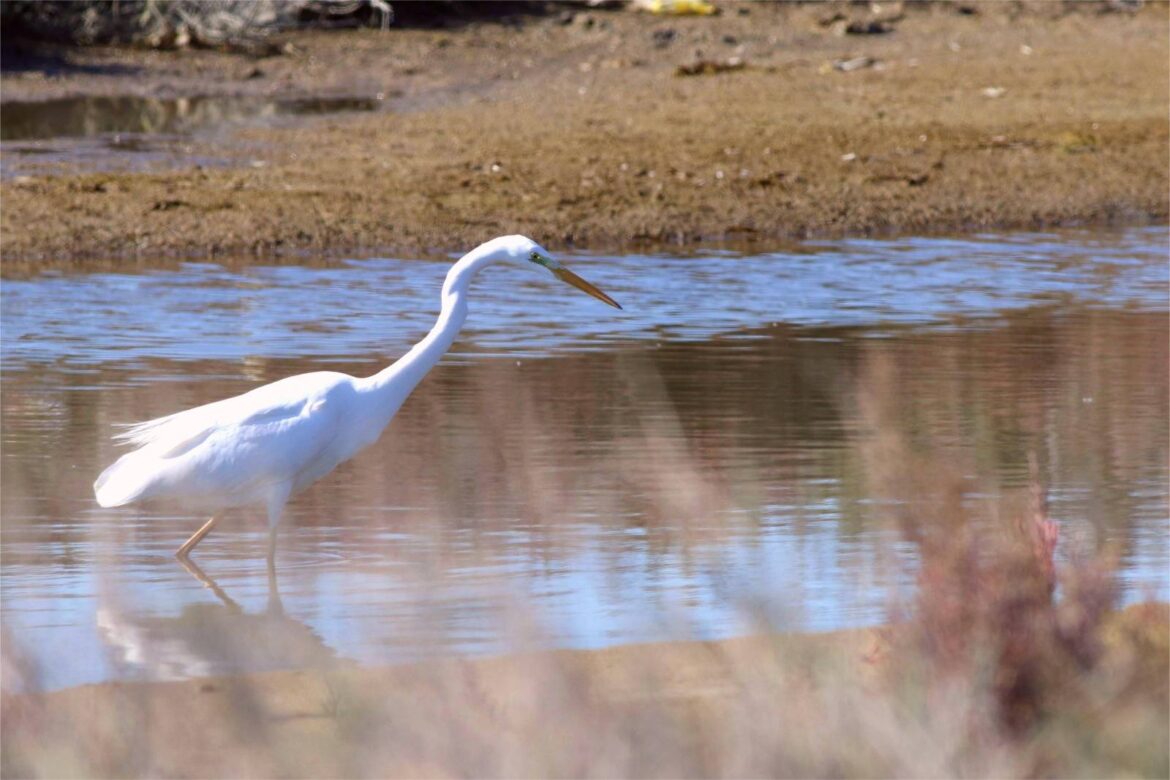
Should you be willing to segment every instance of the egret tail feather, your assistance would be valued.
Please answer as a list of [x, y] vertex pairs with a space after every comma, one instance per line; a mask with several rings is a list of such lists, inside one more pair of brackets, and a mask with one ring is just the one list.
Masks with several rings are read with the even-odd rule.
[[145, 497], [153, 480], [149, 470], [137, 468], [139, 458], [132, 457], [138, 453], [129, 453], [104, 470], [98, 477], [93, 486], [96, 499], [99, 505], [106, 508], [122, 506]]

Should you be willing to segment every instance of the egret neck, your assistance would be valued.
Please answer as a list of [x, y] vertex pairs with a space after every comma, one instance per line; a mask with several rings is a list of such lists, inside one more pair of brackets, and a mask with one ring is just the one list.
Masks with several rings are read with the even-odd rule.
[[387, 424], [413, 390], [426, 374], [441, 358], [450, 347], [465, 322], [468, 311], [467, 295], [471, 279], [484, 267], [501, 259], [490, 242], [460, 259], [448, 272], [442, 291], [442, 305], [437, 321], [428, 334], [407, 353], [385, 369], [362, 381], [362, 390], [368, 392], [377, 409], [376, 415], [383, 426]]

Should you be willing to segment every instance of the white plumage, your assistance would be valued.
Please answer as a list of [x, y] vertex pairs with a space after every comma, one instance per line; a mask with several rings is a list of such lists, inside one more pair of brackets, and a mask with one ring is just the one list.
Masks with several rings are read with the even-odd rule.
[[98, 504], [107, 508], [155, 498], [174, 499], [189, 508], [212, 512], [212, 518], [177, 551], [184, 557], [215, 524], [222, 509], [262, 503], [267, 509], [270, 532], [269, 557], [274, 554], [275, 532], [288, 499], [375, 441], [420, 380], [449, 348], [467, 316], [467, 289], [472, 277], [486, 265], [503, 260], [527, 261], [547, 268], [557, 277], [620, 309], [615, 301], [550, 258], [538, 244], [522, 236], [506, 236], [489, 241], [461, 258], [446, 275], [439, 319], [427, 336], [398, 361], [372, 377], [358, 378], [335, 372], [316, 372], [286, 378], [234, 397], [130, 426], [114, 438], [137, 447], [106, 469], [93, 484]]
[[[161, 496], [182, 500], [191, 508], [212, 510], [267, 501], [275, 492], [293, 493], [358, 451], [351, 448], [348, 453], [336, 445], [353, 439], [338, 411], [361, 404], [358, 397], [360, 381], [342, 374], [322, 372], [291, 377], [231, 398], [133, 426], [115, 438], [140, 446], [109, 467], [94, 484], [98, 504], [109, 507]], [[341, 456], [313, 478], [307, 478], [334, 456]]]

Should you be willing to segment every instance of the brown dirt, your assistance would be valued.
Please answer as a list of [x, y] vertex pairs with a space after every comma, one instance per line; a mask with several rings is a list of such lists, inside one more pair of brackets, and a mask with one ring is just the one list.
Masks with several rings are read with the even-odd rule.
[[[2, 78], [5, 101], [76, 94], [389, 95], [395, 111], [238, 132], [265, 150], [264, 165], [115, 174], [73, 173], [8, 181], [0, 186], [4, 273], [20, 273], [44, 267], [120, 265], [162, 256], [418, 253], [459, 251], [500, 233], [523, 232], [550, 246], [612, 249], [660, 244], [1041, 227], [1055, 224], [1165, 221], [1170, 213], [1170, 95], [1166, 67], [1170, 46], [1166, 5], [1149, 5], [1135, 13], [1098, 13], [1096, 6], [975, 4], [969, 16], [950, 5], [908, 6], [886, 35], [839, 35], [826, 16], [861, 13], [853, 6], [726, 6], [720, 17], [664, 18], [629, 12], [576, 12], [570, 21], [554, 15], [444, 30], [357, 31], [296, 34], [285, 55], [256, 60], [210, 51], [171, 53], [95, 49], [73, 52], [58, 73], [9, 69]], [[739, 56], [748, 67], [692, 76], [675, 75], [679, 65]], [[877, 66], [842, 73], [831, 62], [862, 55], [877, 59]]]

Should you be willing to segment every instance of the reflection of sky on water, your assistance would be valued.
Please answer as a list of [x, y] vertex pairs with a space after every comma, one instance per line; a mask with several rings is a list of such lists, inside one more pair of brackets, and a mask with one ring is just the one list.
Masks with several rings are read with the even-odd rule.
[[[626, 310], [617, 313], [535, 269], [506, 266], [488, 268], [476, 282], [470, 318], [451, 359], [491, 354], [533, 356], [566, 349], [598, 349], [625, 339], [696, 339], [776, 322], [792, 325], [864, 325], [880, 336], [882, 325], [929, 325], [944, 326], [1043, 303], [1165, 310], [1170, 277], [1166, 261], [1170, 230], [1155, 226], [1106, 233], [1075, 231], [1060, 235], [982, 236], [966, 239], [853, 240], [810, 243], [810, 253], [739, 256], [572, 258], [573, 267], [621, 302]], [[250, 356], [332, 357], [381, 351], [390, 356], [400, 354], [432, 326], [446, 263], [365, 259], [340, 268], [254, 267], [236, 273], [212, 264], [187, 264], [180, 270], [133, 274], [73, 275], [4, 282], [4, 367], [31, 361], [59, 361], [71, 365], [153, 358], [238, 360]]]
[[[571, 558], [552, 564], [521, 555], [491, 564], [454, 568], [440, 581], [419, 583], [394, 560], [370, 561], [360, 541], [332, 551], [333, 561], [314, 559], [315, 535], [332, 539], [334, 528], [299, 529], [295, 549], [281, 561], [280, 594], [285, 612], [319, 639], [322, 650], [361, 662], [388, 663], [422, 660], [437, 653], [490, 654], [512, 650], [507, 604], [535, 606], [536, 641], [562, 647], [595, 648], [620, 643], [685, 639], [713, 639], [750, 633], [761, 628], [820, 631], [881, 623], [891, 605], [889, 574], [878, 559], [888, 550], [898, 551], [904, 577], [894, 590], [909, 591], [915, 566], [913, 550], [892, 538], [842, 537], [831, 511], [796, 534], [778, 506], [774, 518], [757, 537], [727, 540], [701, 565], [650, 548], [637, 529], [601, 529], [586, 524], [567, 532], [582, 539]], [[104, 553], [95, 547], [74, 550], [75, 565], [53, 569], [18, 564], [5, 566], [4, 624], [21, 649], [34, 653], [40, 666], [40, 685], [55, 688], [113, 679], [177, 679], [185, 676], [263, 670], [242, 660], [232, 663], [183, 639], [192, 633], [191, 622], [173, 614], [194, 604], [217, 605], [213, 593], [184, 575], [162, 550], [151, 560], [122, 562], [117, 571], [99, 574], [93, 563]], [[267, 580], [259, 560], [217, 560], [216, 539], [209, 538], [202, 555], [217, 582], [248, 614], [260, 616], [268, 599]], [[428, 622], [442, 644], [431, 647], [412, 629]], [[262, 546], [261, 534], [236, 529], [232, 536], [254, 538], [256, 550]], [[399, 534], [404, 547], [427, 542]], [[533, 542], [514, 530], [517, 548]], [[367, 565], [347, 567], [349, 557]]]
[[[663, 397], [631, 407], [643, 422], [663, 412], [697, 416], [699, 430], [736, 441], [708, 462], [782, 489], [683, 528], [579, 513], [549, 529], [524, 524], [516, 507], [469, 507], [477, 523], [427, 532], [397, 522], [435, 507], [387, 505], [348, 471], [330, 477], [347, 504], [323, 523], [318, 508], [292, 502], [282, 548], [280, 583], [285, 619], [263, 616], [270, 592], [261, 560], [263, 533], [244, 520], [201, 545], [200, 560], [245, 614], [221, 616], [215, 595], [176, 566], [170, 555], [192, 518], [154, 509], [97, 511], [87, 490], [113, 422], [177, 377], [218, 391], [254, 359], [296, 358], [313, 367], [400, 354], [432, 324], [445, 263], [365, 259], [334, 268], [252, 267], [234, 272], [208, 263], [148, 273], [49, 276], [3, 284], [5, 514], [1, 528], [4, 638], [33, 654], [49, 688], [104, 680], [234, 671], [229, 658], [188, 641], [204, 620], [227, 620], [274, 642], [295, 634], [307, 652], [383, 664], [441, 652], [486, 653], [507, 651], [510, 602], [535, 610], [534, 639], [571, 647], [742, 634], [761, 626], [819, 631], [877, 623], [913, 584], [917, 550], [885, 525], [867, 521], [877, 509], [849, 471], [850, 425], [818, 383], [850, 374], [858, 342], [883, 337], [919, 358], [940, 347], [958, 359], [924, 382], [963, 387], [986, 365], [1005, 367], [979, 351], [988, 343], [962, 334], [1011, 327], [1012, 338], [990, 345], [1031, 354], [1038, 331], [1045, 345], [1075, 352], [1082, 330], [1061, 331], [1062, 311], [1167, 312], [1169, 230], [1155, 229], [882, 241], [809, 242], [807, 253], [741, 256], [573, 258], [573, 267], [627, 306], [619, 313], [526, 268], [493, 268], [477, 282], [468, 327], [454, 350], [435, 417], [480, 416], [459, 385], [518, 358], [556, 356], [556, 372], [580, 358], [579, 375], [604, 387], [657, 354]], [[1106, 465], [1065, 466], [1049, 497], [1065, 540], [1093, 534], [1122, 534], [1127, 544], [1119, 575], [1127, 601], [1170, 594], [1165, 458], [1110, 451]], [[1038, 409], [1065, 415], [1049, 452], [1054, 462], [1096, 428], [1086, 422], [1096, 411], [1111, 434], [1132, 409], [1103, 397], [1067, 411], [1043, 383], [976, 400], [1005, 403], [1003, 427], [981, 432], [1011, 437], [990, 449], [1001, 485], [1026, 485], [1026, 415]], [[1110, 332], [1137, 338], [1105, 344], [1119, 355], [1164, 320], [1148, 317]], [[774, 413], [747, 402], [769, 378], [791, 408]], [[1071, 366], [1088, 374], [1155, 362], [1124, 355]], [[1085, 376], [1036, 372], [1063, 393], [1093, 385]], [[609, 425], [631, 420], [615, 401], [592, 412]], [[959, 447], [978, 448], [966, 419], [958, 421]], [[581, 453], [608, 442], [586, 434], [573, 444]], [[1108, 380], [1119, 389], [1143, 380], [1137, 372]], [[1136, 424], [1165, 427], [1165, 408]], [[540, 391], [553, 381], [538, 371], [529, 382]], [[1011, 324], [1010, 312], [1042, 312]], [[638, 386], [614, 390], [638, 401]], [[699, 537], [679, 544], [675, 532]]]

